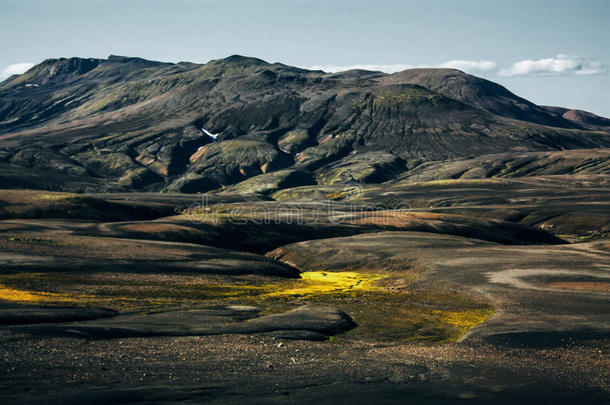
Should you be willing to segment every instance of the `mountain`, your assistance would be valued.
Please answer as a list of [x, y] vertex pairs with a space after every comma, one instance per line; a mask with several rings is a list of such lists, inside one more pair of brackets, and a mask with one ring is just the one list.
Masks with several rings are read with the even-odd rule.
[[598, 116], [592, 113], [580, 110], [549, 106], [542, 107], [552, 114], [574, 123], [582, 128], [598, 130], [610, 130], [610, 119]]
[[236, 55], [204, 64], [155, 62], [133, 57], [111, 56], [107, 59], [48, 59], [25, 73], [0, 83], [0, 189], [29, 187], [78, 191], [127, 191], [134, 190], [204, 192], [229, 186], [242, 191], [299, 186], [381, 182], [402, 176], [423, 163], [476, 158], [483, 155], [537, 153], [577, 149], [610, 148], [608, 120], [588, 113], [536, 105], [511, 93], [500, 85], [453, 69], [414, 69], [390, 75], [360, 70], [329, 74]]
[[390, 76], [384, 79], [388, 82], [417, 84], [438, 93], [500, 116], [546, 125], [564, 128], [583, 128], [573, 122], [565, 117], [559, 116], [546, 108], [538, 106], [514, 94], [499, 84], [453, 69], [411, 69]]

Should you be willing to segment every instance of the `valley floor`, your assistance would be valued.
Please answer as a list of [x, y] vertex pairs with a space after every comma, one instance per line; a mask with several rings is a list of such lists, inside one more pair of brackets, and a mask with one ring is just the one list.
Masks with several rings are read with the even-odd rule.
[[608, 175], [552, 176], [495, 180], [462, 180], [366, 187], [337, 201], [321, 201], [310, 187], [293, 190], [298, 199], [287, 201], [220, 193], [207, 196], [147, 193], [88, 195], [8, 190], [0, 191], [0, 396], [8, 403], [373, 403], [539, 403], [602, 404], [610, 400], [610, 315], [610, 208]]

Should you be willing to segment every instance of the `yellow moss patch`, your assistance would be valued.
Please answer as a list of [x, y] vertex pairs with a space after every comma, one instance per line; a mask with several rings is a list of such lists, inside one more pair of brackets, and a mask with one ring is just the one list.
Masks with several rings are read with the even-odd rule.
[[301, 279], [296, 286], [267, 294], [267, 296], [288, 296], [293, 295], [306, 296], [316, 294], [321, 294], [336, 293], [355, 290], [374, 291], [379, 291], [383, 288], [374, 285], [375, 281], [381, 280], [386, 277], [375, 274], [369, 274], [353, 272], [330, 272], [316, 271], [314, 272], [305, 272], [301, 273]]
[[29, 287], [37, 281], [47, 282], [50, 280], [55, 281], [58, 285], [62, 285], [62, 278], [69, 278], [68, 274], [56, 273], [22, 273], [2, 276], [1, 280], [8, 284], [14, 283], [23, 284], [25, 288], [21, 288], [4, 284], [0, 284], [0, 301], [8, 301], [26, 303], [48, 304], [69, 303], [81, 305], [107, 305], [112, 307], [121, 302], [129, 302], [131, 306], [143, 304], [152, 305], [169, 303], [168, 300], [151, 299], [131, 296], [115, 295], [86, 294], [42, 291], [41, 290], [45, 288], [37, 289]]
[[61, 302], [80, 303], [93, 297], [87, 296], [70, 296], [62, 294], [43, 292], [38, 292], [15, 289], [0, 285], [0, 300], [23, 302]]
[[51, 304], [67, 303], [87, 306], [88, 305], [103, 305], [110, 308], [121, 308], [127, 304], [130, 308], [153, 305], [160, 305], [175, 304], [174, 300], [145, 297], [141, 298], [137, 297], [115, 296], [102, 297], [102, 296], [78, 294], [72, 294], [32, 291], [15, 289], [0, 285], [0, 301], [7, 301], [25, 303], [33, 303], [46, 305]]
[[456, 339], [461, 335], [480, 324], [484, 322], [487, 318], [493, 314], [493, 310], [489, 308], [473, 308], [468, 310], [456, 311], [443, 311], [437, 310], [433, 312], [439, 315], [441, 321], [450, 325], [456, 328], [459, 334], [454, 338]]
[[37, 196], [39, 200], [46, 200], [57, 201], [71, 199], [78, 197], [80, 197], [76, 194], [68, 193], [45, 193], [38, 196]]
[[[355, 339], [377, 342], [454, 341], [469, 330], [484, 322], [494, 312], [489, 306], [462, 293], [424, 290], [410, 286], [416, 275], [404, 273], [400, 275], [360, 273], [353, 271], [339, 272], [314, 271], [301, 273], [300, 279], [272, 279], [254, 276], [124, 274], [112, 273], [97, 274], [69, 273], [23, 273], [0, 276], [0, 300], [45, 304], [64, 303], [83, 305], [99, 305], [120, 310], [147, 308], [156, 305], [182, 305], [186, 304], [207, 305], [253, 305], [261, 308], [261, 315], [277, 313], [308, 303], [334, 306], [349, 314], [359, 326], [337, 339]], [[404, 286], [400, 291], [389, 290], [398, 285]]]
[[332, 193], [328, 193], [326, 194], [326, 198], [331, 200], [335, 200], [339, 199], [343, 197], [343, 193], [339, 192], [336, 192]]
[[[207, 284], [199, 286], [159, 285], [145, 283], [138, 285], [131, 283], [124, 285], [116, 285], [110, 280], [81, 280], [82, 276], [76, 275], [48, 273], [34, 273], [11, 275], [2, 277], [10, 286], [0, 284], [0, 300], [27, 302], [69, 302], [82, 304], [99, 303], [111, 303], [115, 301], [142, 301], [142, 303], [164, 303], [195, 300], [211, 301], [233, 299], [245, 299], [266, 300], [272, 298], [308, 297], [356, 291], [382, 291], [383, 287], [374, 285], [375, 281], [386, 278], [382, 275], [351, 272], [318, 272], [303, 272], [299, 280], [287, 280], [257, 285]], [[48, 288], [49, 282], [61, 288], [87, 284], [91, 294], [65, 293], [39, 291]], [[76, 287], [70, 287], [71, 291]]]

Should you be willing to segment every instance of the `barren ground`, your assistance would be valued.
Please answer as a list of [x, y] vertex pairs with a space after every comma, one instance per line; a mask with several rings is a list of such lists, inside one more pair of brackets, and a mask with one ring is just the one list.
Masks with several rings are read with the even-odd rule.
[[328, 203], [309, 198], [307, 189], [292, 190], [301, 198], [286, 204], [233, 195], [211, 195], [207, 206], [198, 206], [199, 196], [136, 193], [83, 195], [0, 190], [0, 394], [7, 403], [276, 403], [463, 403], [604, 403], [610, 400], [609, 316], [610, 254], [607, 178], [602, 175], [569, 180], [562, 176], [507, 180], [445, 181], [418, 186], [397, 183], [386, 187], [366, 187], [350, 199]]

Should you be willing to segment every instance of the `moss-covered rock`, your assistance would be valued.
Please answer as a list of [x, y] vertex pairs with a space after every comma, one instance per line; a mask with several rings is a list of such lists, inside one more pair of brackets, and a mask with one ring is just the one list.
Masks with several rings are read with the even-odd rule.
[[379, 183], [393, 178], [405, 170], [405, 166], [404, 161], [391, 154], [384, 152], [366, 152], [368, 153], [351, 154], [340, 160], [324, 166], [316, 171], [316, 177], [319, 184], [324, 185], [359, 183]]
[[283, 151], [287, 153], [294, 154], [300, 152], [312, 143], [309, 135], [307, 130], [299, 129], [294, 129], [296, 130], [289, 131], [278, 139], [278, 147]]
[[126, 174], [127, 172], [141, 168], [142, 166], [134, 161], [131, 157], [124, 153], [120, 152], [116, 152], [109, 149], [99, 149], [79, 154], [74, 157], [77, 161], [94, 173], [102, 177], [117, 179]]
[[279, 168], [285, 164], [285, 158], [269, 143], [256, 139], [240, 138], [209, 144], [199, 158], [192, 163], [186, 175], [169, 186], [169, 191], [194, 192], [203, 192], [215, 189], [225, 185], [233, 184], [251, 177], [269, 172]]
[[298, 200], [316, 201], [333, 200], [343, 200], [355, 198], [359, 195], [362, 190], [358, 185], [336, 185], [334, 186], [316, 185], [314, 186], [303, 186], [283, 189], [274, 193], [271, 197], [277, 201]]
[[10, 162], [17, 165], [42, 170], [47, 170], [77, 176], [86, 176], [91, 174], [86, 168], [71, 158], [51, 149], [29, 148], [18, 151], [10, 158]]
[[314, 184], [313, 176], [310, 172], [303, 170], [286, 169], [270, 173], [267, 173], [252, 177], [246, 180], [229, 187], [223, 188], [221, 192], [245, 194], [269, 194], [281, 189], [286, 188], [295, 187]]
[[347, 155], [355, 149], [356, 135], [353, 133], [341, 133], [336, 135], [329, 135], [320, 140], [319, 145], [313, 146], [306, 149], [296, 155], [295, 160], [298, 166], [313, 169], [318, 168], [327, 163], [341, 158]]

